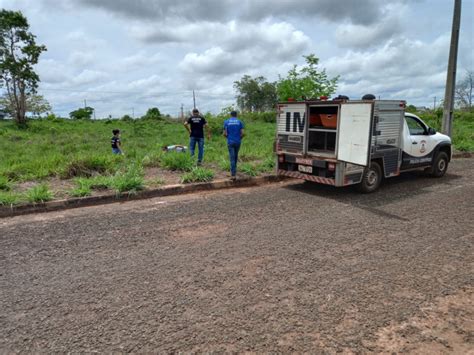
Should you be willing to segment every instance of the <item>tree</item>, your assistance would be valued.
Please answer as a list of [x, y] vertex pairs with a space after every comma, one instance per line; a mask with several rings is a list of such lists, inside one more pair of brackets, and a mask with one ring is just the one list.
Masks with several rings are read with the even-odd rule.
[[[33, 116], [39, 116], [44, 113], [50, 112], [52, 108], [48, 101], [41, 95], [33, 94], [35, 93], [31, 93], [26, 96], [26, 107], [25, 112], [33, 113]], [[14, 117], [15, 111], [15, 104], [7, 94], [3, 95], [5, 96], [0, 97], [0, 109], [1, 109]]]
[[268, 82], [265, 77], [261, 76], [253, 78], [248, 75], [244, 75], [240, 81], [234, 81], [234, 87], [237, 92], [237, 104], [242, 111], [253, 112], [255, 111], [260, 112], [274, 109], [277, 101], [276, 83]]
[[78, 109], [69, 113], [69, 116], [73, 119], [91, 119], [92, 115], [94, 111], [94, 108], [87, 106], [88, 107], [80, 108]]
[[285, 78], [280, 76], [277, 84], [278, 97], [280, 101], [286, 101], [290, 98], [296, 99], [315, 98], [322, 96], [329, 96], [334, 93], [337, 87], [337, 82], [340, 77], [328, 78], [325, 69], [319, 70], [317, 67], [320, 60], [314, 54], [303, 56], [308, 64], [300, 69], [295, 64], [293, 67]]
[[468, 110], [472, 109], [472, 97], [474, 85], [474, 72], [467, 70], [465, 76], [460, 83], [456, 85], [455, 95], [458, 106], [462, 109], [466, 109]]
[[163, 118], [159, 109], [155, 107], [148, 109], [146, 114], [141, 118], [146, 119], [151, 119], [160, 120]]
[[14, 116], [16, 123], [22, 125], [26, 124], [27, 96], [35, 93], [40, 79], [33, 69], [33, 67], [38, 61], [40, 54], [47, 49], [44, 45], [37, 45], [35, 41], [35, 37], [29, 30], [29, 25], [27, 20], [20, 11], [10, 11], [2, 9], [0, 12], [0, 82], [5, 88], [10, 101], [13, 103]]

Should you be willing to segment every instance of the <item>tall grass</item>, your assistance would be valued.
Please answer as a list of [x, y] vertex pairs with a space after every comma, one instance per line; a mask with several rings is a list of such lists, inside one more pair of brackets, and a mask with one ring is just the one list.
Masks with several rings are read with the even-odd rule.
[[7, 206], [17, 204], [22, 200], [22, 196], [20, 194], [10, 191], [0, 191], [0, 206]]
[[202, 182], [206, 182], [211, 181], [214, 177], [214, 172], [211, 170], [205, 168], [199, 167], [195, 167], [190, 171], [184, 174], [181, 179], [182, 183]]
[[193, 168], [193, 161], [189, 154], [181, 152], [175, 152], [171, 151], [164, 154], [161, 159], [161, 165], [165, 168], [170, 170], [189, 171]]
[[8, 178], [4, 176], [0, 176], [0, 190], [7, 191], [11, 190], [11, 189], [13, 185], [12, 181]]
[[124, 171], [120, 171], [115, 174], [111, 179], [110, 183], [110, 187], [114, 189], [117, 193], [128, 192], [134, 193], [135, 192], [144, 189], [144, 174], [143, 170], [140, 166], [136, 165], [129, 165]]
[[40, 184], [29, 189], [26, 193], [26, 197], [29, 202], [36, 203], [41, 203], [52, 200], [54, 196], [52, 192], [51, 192], [46, 184]]

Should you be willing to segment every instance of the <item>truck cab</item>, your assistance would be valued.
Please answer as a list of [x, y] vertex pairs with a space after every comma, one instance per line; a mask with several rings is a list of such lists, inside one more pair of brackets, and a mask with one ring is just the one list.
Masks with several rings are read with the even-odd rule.
[[344, 186], [358, 184], [361, 192], [372, 192], [378, 188], [383, 178], [398, 176], [401, 172], [416, 169], [424, 169], [437, 177], [443, 176], [451, 158], [451, 141], [449, 137], [436, 132], [415, 115], [405, 112], [405, 100], [359, 100], [336, 99], [332, 100], [316, 100], [278, 103], [277, 132], [275, 149], [277, 156], [277, 174], [335, 186]]

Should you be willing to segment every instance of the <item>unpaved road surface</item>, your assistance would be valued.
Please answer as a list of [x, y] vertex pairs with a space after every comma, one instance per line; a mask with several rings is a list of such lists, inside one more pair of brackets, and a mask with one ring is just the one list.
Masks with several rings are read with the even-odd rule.
[[276, 184], [250, 189], [241, 189], [140, 201], [4, 219], [0, 219], [0, 352], [128, 352], [161, 352], [304, 351], [316, 353], [356, 352], [474, 353], [474, 228], [474, 159], [459, 159], [452, 162], [448, 175], [439, 180], [412, 174], [390, 180], [374, 195], [361, 195], [351, 189], [339, 189], [297, 182]]

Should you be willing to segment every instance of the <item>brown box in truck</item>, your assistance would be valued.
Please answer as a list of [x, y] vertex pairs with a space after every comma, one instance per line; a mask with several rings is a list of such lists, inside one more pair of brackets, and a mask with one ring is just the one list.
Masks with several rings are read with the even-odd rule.
[[337, 128], [337, 114], [319, 114], [323, 126], [329, 128]]

